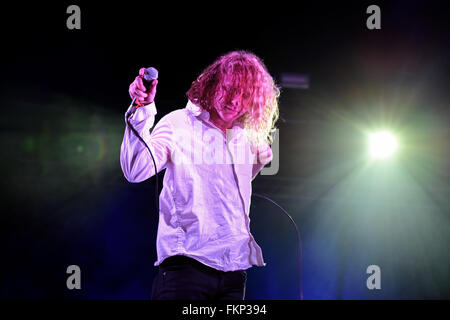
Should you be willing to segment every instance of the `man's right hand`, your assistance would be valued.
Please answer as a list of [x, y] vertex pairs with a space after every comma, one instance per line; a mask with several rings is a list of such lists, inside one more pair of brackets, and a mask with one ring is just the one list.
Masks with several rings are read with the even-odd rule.
[[158, 80], [152, 80], [148, 90], [144, 87], [143, 80], [145, 68], [141, 68], [139, 71], [139, 74], [135, 79], [129, 86], [129, 93], [132, 98], [137, 98], [141, 104], [147, 105], [153, 102], [156, 94], [156, 89]]

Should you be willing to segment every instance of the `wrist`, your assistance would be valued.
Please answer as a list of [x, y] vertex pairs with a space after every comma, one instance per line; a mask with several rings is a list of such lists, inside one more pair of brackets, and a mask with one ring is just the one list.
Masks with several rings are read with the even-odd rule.
[[140, 101], [138, 98], [137, 100], [136, 98], [135, 103], [136, 108], [137, 108], [150, 105], [154, 103], [154, 101], [149, 102], [147, 101]]

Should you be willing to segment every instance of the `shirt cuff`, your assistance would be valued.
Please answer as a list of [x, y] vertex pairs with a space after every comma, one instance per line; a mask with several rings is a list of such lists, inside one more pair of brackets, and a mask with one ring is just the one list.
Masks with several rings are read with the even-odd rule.
[[141, 121], [149, 118], [156, 115], [157, 113], [156, 107], [154, 102], [151, 102], [153, 103], [147, 105], [136, 108], [136, 112], [135, 110], [133, 117], [133, 120], [137, 121]]

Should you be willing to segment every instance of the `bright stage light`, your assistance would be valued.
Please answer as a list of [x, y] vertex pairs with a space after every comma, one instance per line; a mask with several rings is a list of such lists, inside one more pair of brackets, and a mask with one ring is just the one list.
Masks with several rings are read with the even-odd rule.
[[369, 143], [370, 153], [372, 157], [378, 159], [382, 159], [387, 158], [393, 155], [397, 149], [398, 145], [397, 139], [394, 135], [389, 132], [385, 131], [376, 132], [369, 135]]

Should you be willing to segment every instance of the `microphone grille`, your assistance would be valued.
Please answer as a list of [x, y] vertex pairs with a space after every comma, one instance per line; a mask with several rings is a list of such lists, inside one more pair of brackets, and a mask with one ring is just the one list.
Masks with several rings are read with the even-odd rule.
[[150, 81], [154, 80], [158, 78], [158, 73], [157, 69], [156, 69], [152, 67], [148, 67], [144, 72], [144, 79], [148, 81]]

